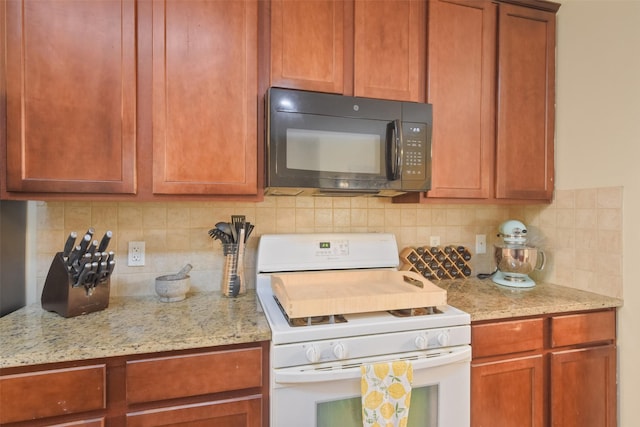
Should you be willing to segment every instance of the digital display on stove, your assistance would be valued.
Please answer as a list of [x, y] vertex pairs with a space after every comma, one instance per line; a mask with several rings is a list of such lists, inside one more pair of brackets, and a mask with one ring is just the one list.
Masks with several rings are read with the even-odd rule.
[[331, 247], [331, 243], [329, 242], [319, 242], [319, 245], [320, 249], [330, 249]]

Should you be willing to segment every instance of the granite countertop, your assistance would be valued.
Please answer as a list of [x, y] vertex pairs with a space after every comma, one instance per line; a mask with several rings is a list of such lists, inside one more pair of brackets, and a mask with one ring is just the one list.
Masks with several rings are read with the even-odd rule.
[[226, 298], [218, 292], [188, 294], [187, 298], [181, 302], [162, 303], [157, 296], [139, 297], [111, 297], [108, 307], [104, 310], [75, 317], [65, 318], [42, 309], [39, 303], [28, 306], [0, 318], [0, 368], [148, 353], [271, 340], [271, 333], [264, 314], [259, 310], [255, 292], [250, 292], [237, 298]]
[[621, 307], [623, 303], [621, 299], [609, 297], [594, 293], [547, 283], [537, 283], [533, 288], [513, 288], [497, 285], [489, 279], [470, 278], [463, 280], [444, 280], [433, 282], [447, 291], [447, 303], [469, 313], [472, 321], [493, 320], [516, 317], [599, 309], [617, 307]]
[[[33, 304], [0, 318], [0, 368], [158, 352], [271, 340], [271, 333], [264, 314], [259, 310], [255, 292], [252, 291], [235, 299], [222, 296], [219, 292], [190, 294], [183, 302], [161, 303], [157, 296], [139, 297], [111, 297], [108, 309], [72, 318], [64, 318], [55, 313], [44, 311], [39, 304]], [[540, 283], [529, 289], [508, 288], [496, 284], [487, 279], [470, 278], [463, 280], [447, 280], [434, 282], [446, 290], [449, 304], [469, 313], [472, 321], [476, 321], [617, 307], [622, 306], [622, 300], [552, 284]]]

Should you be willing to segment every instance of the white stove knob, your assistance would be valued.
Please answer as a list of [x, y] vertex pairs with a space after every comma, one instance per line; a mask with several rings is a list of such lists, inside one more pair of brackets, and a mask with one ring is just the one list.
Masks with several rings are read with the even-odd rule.
[[314, 363], [318, 362], [320, 358], [320, 353], [315, 345], [311, 345], [306, 349], [305, 353], [306, 357], [309, 362]]
[[333, 353], [337, 359], [342, 359], [346, 358], [347, 353], [346, 348], [343, 343], [337, 343], [333, 348]]
[[450, 336], [448, 331], [444, 332], [440, 332], [437, 337], [438, 343], [442, 346], [448, 346], [450, 341]]
[[418, 349], [423, 350], [428, 348], [428, 338], [424, 335], [418, 335], [415, 339], [414, 341], [415, 345]]

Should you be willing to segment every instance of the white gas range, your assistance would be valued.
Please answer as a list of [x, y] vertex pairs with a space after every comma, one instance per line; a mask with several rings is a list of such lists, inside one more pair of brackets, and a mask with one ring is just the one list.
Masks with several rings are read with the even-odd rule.
[[315, 271], [396, 270], [399, 264], [398, 249], [394, 235], [385, 233], [327, 233], [323, 234], [300, 234], [262, 235], [258, 246], [256, 292], [272, 331], [271, 359], [271, 427], [324, 426], [362, 427], [360, 399], [360, 368], [361, 364], [402, 359], [412, 361], [414, 372], [414, 389], [408, 427], [469, 426], [470, 364], [470, 315], [451, 306], [419, 307], [394, 313], [383, 311], [363, 313], [329, 313], [325, 316], [289, 320], [275, 296], [270, 282], [273, 275], [304, 273]]

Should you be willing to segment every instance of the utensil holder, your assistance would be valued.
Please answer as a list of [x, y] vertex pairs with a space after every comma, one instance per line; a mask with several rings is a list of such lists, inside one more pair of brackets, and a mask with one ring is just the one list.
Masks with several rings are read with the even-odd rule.
[[245, 246], [234, 243], [226, 243], [221, 246], [223, 246], [223, 252], [224, 260], [222, 273], [221, 288], [220, 287], [222, 294], [228, 297], [232, 297], [232, 282], [237, 276], [240, 288], [237, 296], [246, 293], [246, 285], [244, 273], [244, 251]]
[[110, 290], [110, 277], [90, 289], [83, 286], [78, 286], [74, 287], [74, 280], [64, 263], [62, 252], [58, 252], [54, 257], [45, 282], [41, 298], [41, 304], [44, 310], [55, 312], [62, 316], [67, 318], [102, 310], [108, 307]]

